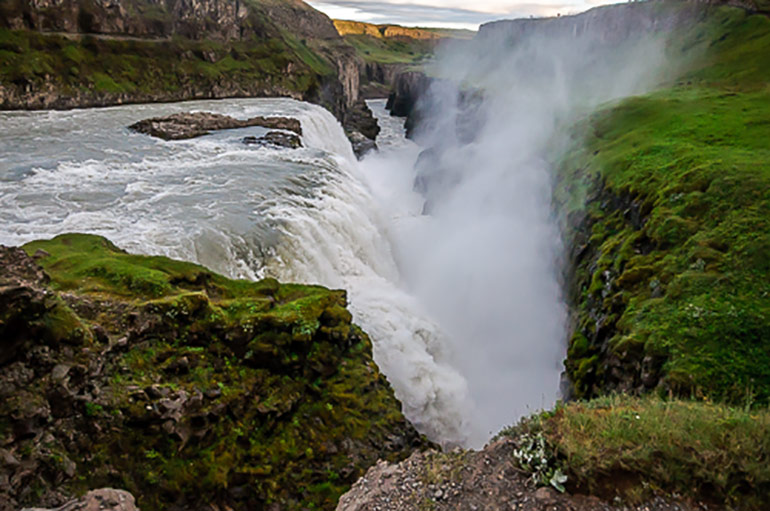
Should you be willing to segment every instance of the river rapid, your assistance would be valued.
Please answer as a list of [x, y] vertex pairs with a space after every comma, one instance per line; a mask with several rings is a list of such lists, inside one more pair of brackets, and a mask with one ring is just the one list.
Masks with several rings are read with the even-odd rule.
[[[539, 407], [550, 406], [556, 398], [560, 368], [558, 356], [534, 375], [525, 367], [517, 374], [515, 359], [508, 376], [498, 380], [493, 373], [479, 381], [478, 371], [467, 372], [468, 353], [483, 350], [483, 345], [448, 319], [419, 292], [419, 261], [434, 220], [422, 214], [424, 199], [413, 191], [414, 165], [421, 148], [405, 139], [401, 119], [388, 117], [382, 100], [369, 102], [383, 129], [378, 140], [380, 149], [358, 163], [339, 123], [322, 107], [287, 99], [235, 99], [59, 111], [0, 113], [0, 244], [17, 245], [67, 232], [101, 234], [129, 252], [158, 255], [197, 262], [232, 278], [256, 279], [266, 277], [347, 289], [354, 318], [373, 339], [375, 360], [387, 376], [403, 406], [405, 415], [429, 438], [444, 445], [481, 446], [498, 428]], [[140, 119], [191, 111], [209, 111], [241, 118], [263, 115], [296, 116], [303, 125], [303, 149], [278, 149], [243, 145], [244, 136], [265, 134], [263, 127], [229, 130], [190, 140], [167, 142], [129, 131], [126, 127]], [[483, 314], [508, 314], [484, 305], [480, 296], [458, 290], [457, 300], [472, 300], [467, 313], [481, 315], [472, 324], [484, 324]], [[528, 399], [512, 404], [508, 396], [512, 380], [518, 396], [531, 387]], [[473, 275], [471, 262], [463, 268], [442, 267], [442, 271]], [[498, 361], [521, 356], [517, 353], [490, 352]]]

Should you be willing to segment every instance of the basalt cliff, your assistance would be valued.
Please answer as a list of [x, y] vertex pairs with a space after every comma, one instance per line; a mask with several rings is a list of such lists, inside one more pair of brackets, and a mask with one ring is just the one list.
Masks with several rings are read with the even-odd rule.
[[376, 137], [376, 126], [371, 123], [369, 113], [359, 96], [359, 70], [362, 64], [354, 49], [343, 40], [328, 17], [298, 0], [132, 0], [119, 2], [111, 0], [4, 0], [0, 5], [0, 109], [56, 109], [147, 102], [237, 97], [284, 96], [319, 103], [333, 112], [348, 129], [361, 131], [370, 138]]

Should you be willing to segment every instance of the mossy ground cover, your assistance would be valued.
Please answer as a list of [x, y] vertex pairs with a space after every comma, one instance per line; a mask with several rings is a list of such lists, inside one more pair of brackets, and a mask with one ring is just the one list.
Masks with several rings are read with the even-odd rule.
[[[142, 509], [155, 510], [211, 504], [239, 509], [259, 509], [275, 503], [283, 509], [333, 509], [339, 496], [378, 458], [400, 459], [424, 442], [401, 415], [399, 403], [371, 358], [371, 343], [365, 334], [352, 324], [343, 291], [333, 291], [317, 286], [282, 284], [270, 279], [257, 282], [230, 280], [197, 265], [168, 259], [127, 254], [102, 237], [72, 234], [24, 245], [50, 277], [50, 291], [84, 331], [80, 339], [27, 339], [27, 348], [6, 362], [1, 391], [11, 390], [12, 398], [0, 402], [0, 416], [9, 418], [12, 424], [1, 424], [3, 445], [13, 450], [33, 471], [20, 477], [19, 504], [35, 504], [50, 491], [76, 492], [103, 486], [123, 487], [135, 494]], [[46, 437], [16, 434], [33, 417], [36, 431], [46, 431]], [[51, 329], [70, 323], [70, 318], [50, 317]], [[18, 389], [15, 375], [35, 374]]]
[[566, 363], [577, 397], [589, 397], [612, 390], [644, 391], [648, 389], [736, 402], [767, 403], [770, 397], [770, 148], [767, 141], [770, 134], [770, 18], [722, 7], [673, 42], [670, 51], [706, 45], [709, 51], [694, 50], [698, 56], [675, 86], [603, 108], [575, 128], [575, 148], [565, 157], [557, 187], [557, 202], [572, 220], [566, 234], [574, 247], [575, 269], [571, 292], [577, 320]]
[[676, 494], [704, 502], [723, 504], [739, 509], [762, 510], [770, 497], [770, 410], [766, 407], [752, 410], [746, 407], [732, 407], [704, 401], [663, 400], [651, 396], [640, 398], [614, 395], [593, 400], [557, 406], [555, 410], [532, 417], [501, 433], [518, 440], [524, 436], [544, 438], [549, 458], [568, 475], [567, 486], [571, 491], [589, 492], [610, 498], [619, 497], [627, 502], [639, 503], [655, 494], [670, 496]]
[[[570, 489], [639, 502], [653, 494], [680, 495], [743, 509], [765, 509], [770, 492], [770, 275], [770, 18], [735, 8], [708, 7], [700, 20], [683, 27], [668, 39], [667, 56], [677, 65], [667, 83], [655, 92], [606, 105], [574, 126], [572, 147], [557, 166], [555, 205], [562, 215], [572, 269], [567, 281], [574, 322], [565, 365], [573, 387], [573, 398], [595, 400], [570, 402], [506, 432], [516, 437], [528, 432], [544, 438], [552, 457], [569, 476]], [[646, 397], [615, 396], [616, 391]]]

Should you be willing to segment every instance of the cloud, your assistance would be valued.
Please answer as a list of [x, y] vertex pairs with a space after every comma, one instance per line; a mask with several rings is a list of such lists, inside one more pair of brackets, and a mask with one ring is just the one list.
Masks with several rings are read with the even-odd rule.
[[494, 0], [474, 2], [471, 7], [466, 0], [422, 0], [418, 3], [413, 3], [406, 0], [323, 0], [309, 2], [312, 6], [333, 18], [355, 20], [376, 23], [391, 23], [412, 26], [437, 26], [476, 29], [480, 24], [495, 20], [534, 16], [552, 16], [558, 13], [564, 14], [578, 12], [600, 3], [612, 3], [605, 0], [562, 0], [543, 0], [539, 3], [525, 3], [508, 0]]

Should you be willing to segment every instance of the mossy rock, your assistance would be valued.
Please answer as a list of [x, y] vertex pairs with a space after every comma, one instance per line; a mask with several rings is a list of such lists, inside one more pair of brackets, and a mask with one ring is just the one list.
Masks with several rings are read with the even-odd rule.
[[[667, 50], [673, 58], [696, 55], [673, 83], [651, 94], [630, 98], [603, 108], [576, 124], [576, 145], [561, 159], [555, 195], [564, 217], [581, 220], [565, 227], [567, 245], [579, 244], [581, 259], [576, 259], [569, 293], [576, 316], [577, 333], [573, 334], [565, 365], [578, 397], [590, 397], [614, 391], [673, 393], [738, 403], [764, 404], [770, 401], [770, 162], [767, 138], [770, 113], [770, 18], [720, 6], [709, 9], [705, 17], [671, 36]], [[634, 349], [628, 349], [627, 339], [634, 339]], [[579, 204], [583, 197], [590, 197], [588, 205]]]
[[[406, 421], [388, 383], [372, 360], [370, 339], [352, 323], [344, 292], [311, 285], [281, 284], [271, 278], [258, 282], [226, 279], [198, 265], [165, 258], [131, 255], [97, 235], [69, 234], [23, 246], [51, 279], [37, 283], [52, 302], [46, 313], [38, 315], [50, 337], [23, 339], [27, 348], [2, 361], [0, 393], [0, 441], [33, 470], [13, 481], [10, 490], [0, 490], [0, 497], [17, 506], [37, 505], [40, 501], [99, 487], [121, 487], [135, 494], [143, 510], [193, 508], [205, 503], [237, 510], [261, 509], [274, 504], [284, 509], [333, 509], [340, 494], [379, 458], [397, 460], [428, 444]], [[50, 464], [51, 456], [64, 461]]]

